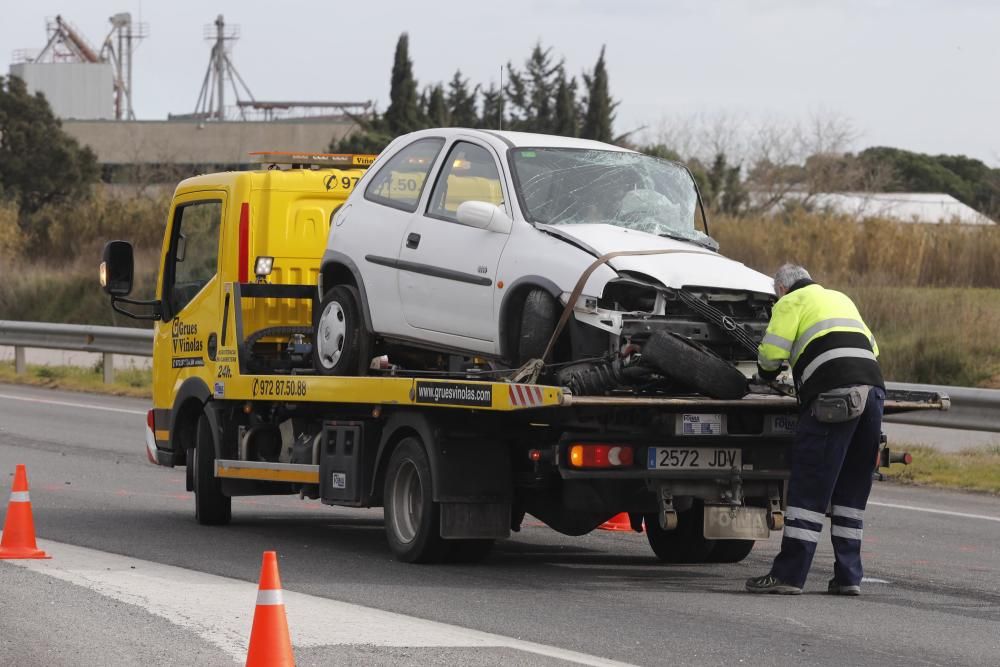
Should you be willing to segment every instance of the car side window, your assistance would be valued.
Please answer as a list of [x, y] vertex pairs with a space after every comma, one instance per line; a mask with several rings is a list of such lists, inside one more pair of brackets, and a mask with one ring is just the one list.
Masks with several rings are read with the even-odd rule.
[[415, 211], [429, 172], [444, 143], [442, 138], [430, 138], [416, 141], [395, 154], [375, 175], [365, 191], [365, 198], [371, 201], [409, 212]]
[[450, 221], [456, 221], [458, 205], [467, 201], [480, 201], [498, 205], [503, 204], [503, 193], [500, 178], [494, 158], [488, 150], [477, 145], [466, 142], [457, 142], [448, 154], [431, 195], [428, 207], [428, 215]]
[[176, 314], [186, 306], [217, 272], [219, 239], [222, 213], [222, 202], [217, 200], [188, 203], [177, 207], [175, 214], [175, 226], [170, 257], [170, 283], [167, 287], [171, 313]]

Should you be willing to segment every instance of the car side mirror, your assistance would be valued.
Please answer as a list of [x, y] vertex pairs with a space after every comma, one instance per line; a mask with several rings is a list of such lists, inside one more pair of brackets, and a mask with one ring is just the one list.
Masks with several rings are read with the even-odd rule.
[[507, 214], [503, 207], [480, 201], [466, 201], [459, 205], [456, 214], [457, 222], [463, 225], [505, 234], [510, 232], [512, 225], [512, 220]]
[[132, 245], [125, 241], [115, 240], [107, 243], [104, 248], [102, 261], [100, 267], [100, 283], [106, 293], [114, 297], [124, 297], [131, 293], [133, 286], [134, 262]]

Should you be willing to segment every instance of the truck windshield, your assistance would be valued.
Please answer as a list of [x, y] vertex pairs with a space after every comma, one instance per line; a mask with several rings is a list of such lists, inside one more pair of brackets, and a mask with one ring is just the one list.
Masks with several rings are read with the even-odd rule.
[[638, 153], [600, 150], [552, 148], [515, 148], [510, 151], [518, 197], [529, 222], [556, 225], [599, 223], [711, 245], [715, 242], [696, 227], [697, 192], [689, 173], [680, 165]]

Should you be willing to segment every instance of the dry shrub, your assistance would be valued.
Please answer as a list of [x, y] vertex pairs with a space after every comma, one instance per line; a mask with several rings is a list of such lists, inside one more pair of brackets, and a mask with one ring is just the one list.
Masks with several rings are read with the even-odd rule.
[[12, 202], [0, 202], [0, 266], [5, 266], [23, 256], [25, 251], [29, 244], [29, 238], [21, 229], [18, 223], [17, 206]]
[[741, 218], [720, 217], [711, 222], [711, 233], [720, 243], [722, 253], [769, 274], [786, 261], [806, 266], [818, 280], [839, 284], [952, 287], [1000, 287], [1000, 226], [969, 226], [953, 224], [913, 224], [874, 219], [857, 222], [846, 216], [799, 211], [773, 217]]
[[166, 196], [122, 198], [111, 196], [99, 189], [88, 199], [71, 203], [45, 206], [27, 219], [25, 226], [35, 232], [35, 239], [28, 251], [30, 255], [52, 259], [72, 261], [79, 257], [98, 257], [105, 242], [112, 239], [129, 240], [139, 250], [160, 248], [170, 199]]

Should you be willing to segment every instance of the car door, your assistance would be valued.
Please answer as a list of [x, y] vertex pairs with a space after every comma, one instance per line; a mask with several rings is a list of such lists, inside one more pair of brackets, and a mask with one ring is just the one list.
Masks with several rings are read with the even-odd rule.
[[408, 328], [400, 311], [396, 263], [406, 230], [417, 211], [429, 174], [445, 143], [441, 137], [427, 137], [412, 142], [397, 151], [386, 160], [366, 183], [363, 198], [353, 197], [333, 218], [333, 226], [329, 240], [329, 250], [351, 259], [361, 273], [374, 331], [379, 334], [403, 335]]
[[[507, 198], [494, 152], [490, 147], [462, 138], [453, 144], [438, 170], [434, 185], [423, 214], [412, 217], [399, 252], [398, 275], [400, 298], [405, 321], [416, 330], [444, 333], [435, 342], [475, 350], [492, 351], [494, 346], [483, 343], [495, 341], [498, 328], [493, 316], [496, 272], [502, 252], [510, 233], [473, 228], [457, 222], [457, 207], [465, 201], [482, 201], [501, 206]], [[465, 341], [453, 340], [454, 336], [463, 337]]]

